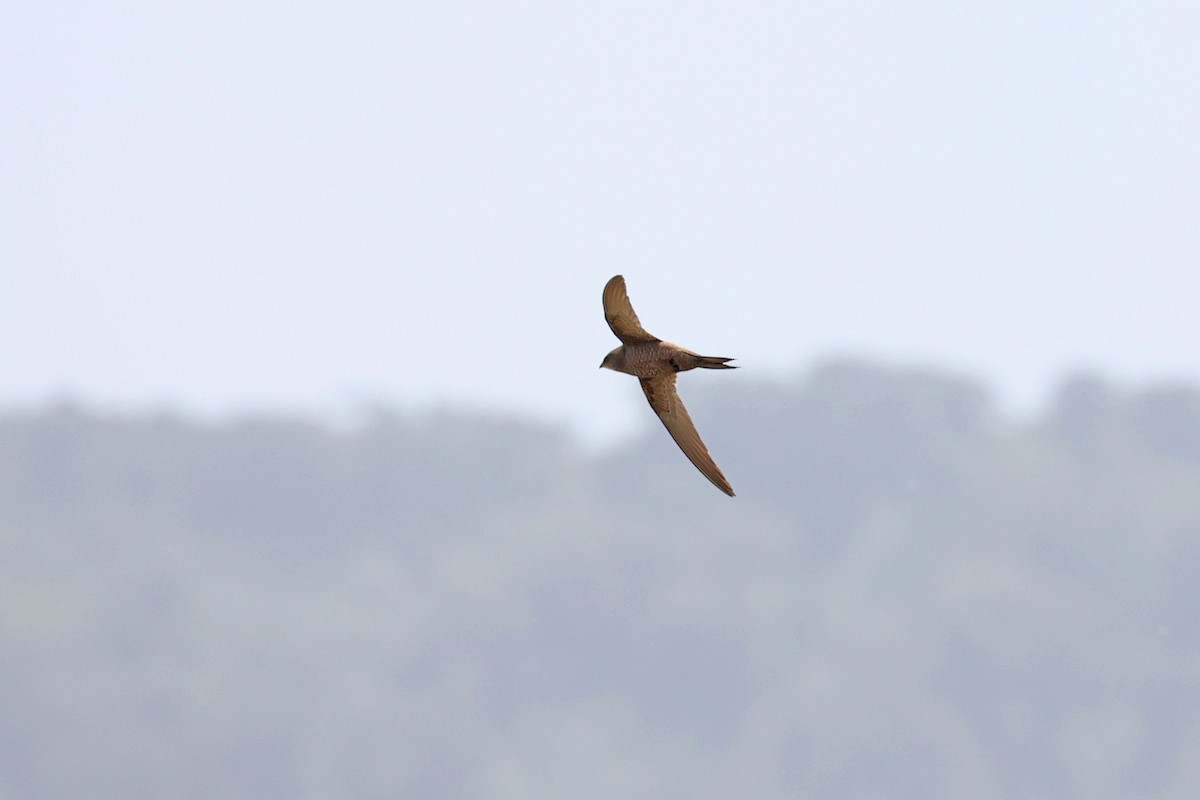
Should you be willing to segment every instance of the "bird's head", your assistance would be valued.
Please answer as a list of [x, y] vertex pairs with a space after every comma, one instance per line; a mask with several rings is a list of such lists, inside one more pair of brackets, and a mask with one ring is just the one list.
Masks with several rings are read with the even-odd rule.
[[618, 347], [607, 354], [602, 361], [600, 368], [606, 368], [619, 371], [619, 367], [622, 362], [622, 348]]

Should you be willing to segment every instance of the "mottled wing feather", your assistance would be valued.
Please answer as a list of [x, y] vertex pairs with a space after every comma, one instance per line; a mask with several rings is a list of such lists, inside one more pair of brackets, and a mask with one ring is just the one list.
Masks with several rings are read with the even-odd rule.
[[710, 455], [676, 390], [676, 375], [671, 374], [651, 379], [640, 379], [641, 386], [650, 404], [682, 451], [704, 476], [727, 495], [734, 496], [733, 489]]
[[616, 336], [625, 344], [661, 341], [643, 328], [634, 311], [628, 296], [623, 276], [617, 275], [608, 281], [603, 290], [603, 305], [606, 321]]

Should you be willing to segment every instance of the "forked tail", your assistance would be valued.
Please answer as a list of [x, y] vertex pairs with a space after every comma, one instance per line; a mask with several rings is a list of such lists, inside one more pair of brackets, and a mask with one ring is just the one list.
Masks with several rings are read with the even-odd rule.
[[698, 356], [696, 366], [700, 368], [713, 369], [734, 369], [738, 367], [728, 364], [733, 358]]

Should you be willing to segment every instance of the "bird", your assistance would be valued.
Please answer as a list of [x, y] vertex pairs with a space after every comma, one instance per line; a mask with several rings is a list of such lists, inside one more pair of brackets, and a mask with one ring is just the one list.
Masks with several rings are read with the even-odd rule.
[[712, 369], [737, 369], [728, 363], [734, 358], [703, 356], [673, 343], [664, 341], [647, 332], [642, 326], [629, 299], [624, 278], [619, 274], [612, 277], [605, 285], [602, 296], [605, 318], [612, 331], [622, 343], [605, 356], [600, 367], [636, 376], [650, 405], [681, 450], [705, 477], [728, 496], [735, 496], [732, 487], [710, 455], [676, 389], [677, 373], [697, 368]]

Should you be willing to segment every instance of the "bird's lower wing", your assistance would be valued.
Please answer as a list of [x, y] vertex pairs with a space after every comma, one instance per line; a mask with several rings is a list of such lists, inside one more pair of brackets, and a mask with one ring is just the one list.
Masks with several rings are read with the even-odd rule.
[[623, 276], [617, 275], [608, 281], [603, 290], [602, 300], [606, 321], [614, 333], [623, 343], [656, 342], [660, 340], [647, 332], [642, 326], [635, 313], [628, 296]]
[[641, 386], [650, 404], [682, 451], [704, 476], [727, 495], [734, 496], [733, 489], [710, 455], [677, 392], [675, 374], [652, 379], [640, 379]]

